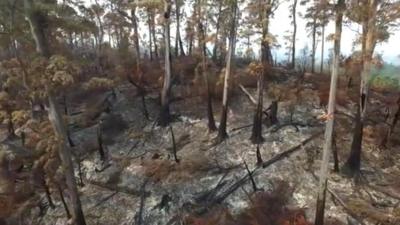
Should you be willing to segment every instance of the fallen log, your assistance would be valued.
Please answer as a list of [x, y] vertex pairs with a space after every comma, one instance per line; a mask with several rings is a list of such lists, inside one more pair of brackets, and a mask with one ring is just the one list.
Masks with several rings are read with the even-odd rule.
[[269, 160], [266, 161], [256, 167], [251, 171], [235, 182], [222, 193], [215, 196], [215, 198], [208, 202], [208, 204], [200, 206], [201, 207], [200, 214], [208, 212], [211, 207], [216, 204], [221, 204], [225, 199], [248, 181], [249, 181], [251, 174], [254, 177], [260, 174], [260, 169], [264, 169], [281, 160], [289, 156], [295, 152], [301, 150], [303, 146], [319, 136], [323, 133], [323, 129], [322, 131], [317, 132], [301, 142], [301, 143], [283, 152], [276, 155]]

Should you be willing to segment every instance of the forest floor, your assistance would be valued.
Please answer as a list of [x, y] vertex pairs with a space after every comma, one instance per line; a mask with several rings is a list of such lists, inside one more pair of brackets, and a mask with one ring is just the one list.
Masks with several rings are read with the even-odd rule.
[[[100, 160], [96, 147], [97, 125], [85, 127], [75, 126], [82, 114], [74, 115], [71, 121], [72, 139], [79, 148], [74, 149], [76, 155], [80, 155], [83, 184], [79, 189], [87, 224], [139, 224], [155, 225], [180, 224], [280, 224], [302, 224], [300, 217], [313, 221], [316, 201], [317, 177], [320, 165], [323, 141], [324, 121], [319, 118], [326, 112], [320, 102], [319, 85], [317, 79], [306, 79], [297, 93], [299, 98], [280, 100], [278, 114], [279, 124], [270, 127], [264, 126], [263, 133], [265, 141], [260, 147], [264, 167], [256, 165], [256, 146], [249, 141], [254, 111], [254, 106], [242, 92], [238, 91], [231, 97], [228, 115], [228, 139], [219, 145], [213, 144], [217, 133], [209, 133], [207, 127], [205, 101], [199, 97], [184, 98], [171, 104], [171, 111], [179, 117], [171, 125], [176, 142], [178, 163], [174, 161], [170, 129], [153, 126], [159, 110], [157, 93], [148, 93], [146, 97], [147, 107], [151, 120], [144, 118], [141, 101], [134, 86], [124, 85], [117, 88], [111, 111], [101, 115], [104, 142], [107, 155], [105, 162]], [[386, 148], [376, 147], [377, 123], [371, 122], [363, 144], [362, 165], [362, 176], [358, 183], [340, 173], [333, 172], [333, 159], [327, 194], [326, 211], [327, 224], [400, 224], [400, 152], [397, 138], [400, 133], [397, 128], [391, 145]], [[350, 118], [354, 111], [354, 102], [349, 101], [337, 108], [341, 113], [336, 116], [336, 146], [342, 166], [350, 151], [352, 123]], [[287, 216], [288, 223], [276, 221], [266, 222], [254, 205], [254, 191], [269, 196], [264, 204], [271, 205], [278, 199], [283, 205], [267, 209], [287, 212], [305, 212]], [[60, 225], [68, 222], [58, 194], [53, 194], [56, 208], [49, 208], [43, 218], [36, 217], [38, 210], [31, 210], [32, 224]], [[371, 96], [371, 117], [380, 119], [381, 114], [374, 115], [380, 104]], [[87, 106], [74, 99], [72, 111], [84, 111]], [[297, 78], [290, 78], [270, 85], [290, 86]], [[219, 120], [220, 102], [214, 102], [215, 119]], [[254, 184], [249, 178], [244, 161], [253, 172]], [[256, 97], [256, 88], [247, 88], [252, 95]], [[264, 105], [269, 106], [272, 100], [266, 96]], [[321, 80], [327, 88], [329, 82], [327, 78]], [[239, 216], [253, 221], [241, 222]], [[88, 96], [83, 100], [87, 101], [96, 96]]]

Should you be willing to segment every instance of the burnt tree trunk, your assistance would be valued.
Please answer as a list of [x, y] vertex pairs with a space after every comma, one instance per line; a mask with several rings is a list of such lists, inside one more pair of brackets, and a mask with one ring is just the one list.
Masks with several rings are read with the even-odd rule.
[[[71, 153], [67, 145], [67, 132], [60, 112], [56, 105], [56, 100], [51, 91], [46, 86], [46, 91], [48, 96], [49, 108], [49, 112], [48, 114], [49, 120], [54, 130], [55, 134], [60, 139], [60, 145], [58, 149], [58, 153], [63, 167], [67, 186], [71, 200], [70, 202], [73, 213], [74, 222], [78, 225], [86, 225], [77, 188], [74, 172]], [[44, 32], [45, 24], [47, 24], [47, 14], [35, 8], [32, 0], [24, 0], [25, 13], [31, 27], [31, 32], [35, 41], [37, 52], [45, 57], [49, 57], [48, 47], [48, 43]]]
[[170, 121], [170, 113], [169, 104], [170, 99], [169, 99], [171, 84], [171, 73], [170, 50], [170, 20], [171, 4], [171, 0], [164, 0], [164, 26], [165, 26], [164, 30], [165, 34], [164, 33], [165, 49], [165, 73], [162, 91], [161, 94], [161, 107], [160, 111], [158, 124], [164, 127], [168, 125]]
[[368, 10], [366, 16], [366, 25], [363, 30], [363, 40], [365, 40], [365, 44], [363, 44], [363, 67], [361, 75], [360, 92], [360, 96], [355, 125], [352, 142], [350, 155], [344, 167], [350, 176], [358, 175], [360, 171], [362, 146], [363, 132], [364, 123], [366, 119], [367, 113], [367, 107], [369, 92], [369, 79], [371, 70], [372, 62], [372, 58], [374, 50], [376, 43], [376, 17], [378, 2], [377, 0], [372, 0], [368, 2]]
[[218, 17], [216, 25], [216, 31], [214, 40], [214, 44], [213, 49], [212, 58], [214, 62], [217, 61], [217, 53], [219, 42], [219, 38], [218, 40], [219, 35], [221, 22], [222, 18], [222, 9], [223, 1], [220, 1], [218, 11]]
[[207, 60], [206, 45], [206, 41], [205, 39], [206, 35], [204, 27], [202, 22], [203, 16], [202, 11], [203, 13], [203, 2], [200, 0], [198, 8], [198, 27], [200, 40], [202, 57], [202, 72], [207, 93], [207, 110], [208, 126], [209, 132], [213, 132], [217, 130], [215, 123], [213, 112], [212, 101], [212, 97], [211, 90], [209, 82], [209, 77], [207, 69]]
[[262, 135], [262, 127], [263, 107], [263, 101], [264, 81], [264, 67], [263, 66], [263, 70], [259, 73], [258, 84], [258, 99], [257, 106], [255, 112], [251, 137], [250, 139], [254, 144], [258, 144], [263, 143], [264, 139]]
[[180, 11], [181, 5], [181, 0], [175, 0], [175, 5], [176, 23], [176, 30], [175, 49], [175, 57], [178, 57], [180, 51], [180, 55], [185, 55], [183, 44], [180, 33], [180, 23], [181, 9]]
[[343, 12], [345, 8], [345, 0], [338, 0], [336, 7], [335, 29], [334, 52], [334, 58], [331, 78], [329, 98], [328, 107], [328, 119], [326, 125], [324, 137], [325, 141], [323, 147], [323, 153], [319, 177], [319, 185], [318, 185], [316, 210], [315, 225], [324, 225], [324, 220], [325, 206], [327, 186], [329, 174], [329, 165], [330, 155], [332, 151], [333, 136], [334, 126], [334, 120], [336, 101], [337, 84], [339, 71], [340, 55], [340, 45], [342, 32], [342, 28]]
[[293, 26], [292, 43], [292, 49], [291, 54], [292, 52], [291, 66], [293, 70], [295, 68], [295, 64], [296, 48], [296, 41], [297, 27], [296, 14], [297, 4], [297, 0], [294, 0], [292, 10]]
[[311, 62], [311, 73], [314, 73], [315, 71], [315, 63], [316, 47], [316, 25], [317, 27], [316, 20], [316, 15], [314, 15], [312, 26], [312, 45]]
[[152, 62], [153, 58], [153, 53], [152, 48], [153, 50], [152, 41], [152, 22], [150, 9], [147, 9], [147, 11], [148, 21], [147, 19], [148, 27], [149, 43], [149, 49], [150, 59]]
[[235, 50], [236, 36], [237, 8], [237, 4], [236, 0], [232, 2], [232, 16], [230, 32], [229, 45], [227, 62], [225, 70], [224, 86], [222, 106], [220, 124], [218, 131], [217, 142], [219, 143], [225, 140], [228, 136], [226, 129], [227, 125], [227, 113], [229, 89], [229, 81], [231, 72], [232, 64], [232, 59], [234, 55]]
[[322, 24], [321, 42], [321, 58], [320, 71], [321, 75], [323, 73], [324, 65], [324, 53], [325, 37], [325, 26], [326, 25]]

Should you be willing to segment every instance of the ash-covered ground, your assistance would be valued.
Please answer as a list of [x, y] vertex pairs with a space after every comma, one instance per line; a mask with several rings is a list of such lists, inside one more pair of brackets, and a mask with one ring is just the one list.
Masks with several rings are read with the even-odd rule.
[[[254, 192], [276, 192], [284, 182], [290, 192], [285, 208], [304, 210], [307, 221], [313, 221], [315, 210], [317, 181], [323, 142], [324, 121], [318, 118], [325, 113], [315, 84], [304, 82], [297, 92], [297, 99], [280, 99], [278, 106], [278, 125], [263, 127], [264, 143], [259, 147], [265, 167], [256, 164], [256, 146], [249, 141], [255, 107], [243, 92], [237, 91], [230, 99], [228, 117], [228, 139], [220, 144], [215, 144], [216, 133], [209, 133], [207, 127], [205, 101], [199, 97], [184, 98], [172, 103], [170, 111], [177, 116], [171, 127], [163, 128], [153, 125], [158, 113], [157, 93], [148, 93], [146, 97], [147, 109], [150, 114], [150, 121], [144, 117], [141, 99], [137, 94], [135, 88], [127, 85], [118, 88], [110, 111], [101, 115], [106, 161], [101, 161], [97, 149], [98, 124], [87, 127], [74, 127], [74, 122], [80, 119], [80, 113], [70, 119], [72, 138], [77, 147], [73, 149], [75, 155], [79, 155], [81, 175], [76, 164], [76, 177], [83, 177], [79, 189], [87, 224], [121, 225], [126, 224], [143, 224], [152, 225], [183, 224], [188, 217], [206, 217], [221, 208], [227, 209], [232, 216], [238, 215], [249, 207]], [[371, 122], [372, 133], [364, 140], [362, 160], [362, 175], [358, 184], [341, 173], [333, 173], [333, 159], [331, 159], [331, 170], [326, 206], [326, 217], [333, 224], [400, 224], [400, 161], [399, 146], [393, 144], [386, 148], [378, 148], [374, 141], [375, 125]], [[341, 165], [345, 162], [350, 150], [352, 125], [351, 118], [355, 103], [350, 102], [337, 108], [340, 113], [336, 116], [336, 145]], [[56, 190], [51, 190], [56, 208], [48, 207], [45, 214], [39, 217], [39, 208], [33, 208], [25, 213], [22, 224], [32, 224], [57, 225], [68, 224], [68, 219]], [[171, 128], [175, 136], [178, 164], [174, 159]], [[220, 103], [214, 101], [215, 121], [219, 120]], [[269, 85], [289, 86], [293, 80], [289, 79], [282, 83]], [[272, 100], [266, 92], [264, 106], [269, 106]], [[73, 110], [79, 111], [84, 105], [76, 103]], [[255, 88], [247, 88], [252, 95], [256, 96]], [[253, 183], [247, 170], [252, 171]], [[370, 111], [377, 107], [372, 104]]]

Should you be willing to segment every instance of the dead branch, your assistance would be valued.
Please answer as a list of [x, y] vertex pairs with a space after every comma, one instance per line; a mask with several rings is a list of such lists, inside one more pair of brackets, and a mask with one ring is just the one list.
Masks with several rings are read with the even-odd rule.
[[242, 90], [251, 102], [255, 105], [257, 105], [257, 102], [254, 98], [247, 90], [242, 84], [239, 84], [240, 89]]
[[256, 183], [253, 176], [252, 175], [252, 174], [245, 160], [243, 158], [243, 162], [247, 172], [249, 176], [250, 180], [252, 184], [253, 190], [255, 193], [258, 189]]
[[400, 200], [400, 193], [397, 192], [390, 188], [379, 187], [379, 186], [374, 185], [370, 184], [366, 184], [366, 186], [373, 190], [384, 194], [390, 197], [395, 199]]
[[135, 219], [135, 224], [138, 225], [142, 225], [143, 223], [143, 214], [145, 202], [145, 200], [147, 196], [146, 191], [146, 187], [148, 180], [149, 179], [145, 180], [141, 188], [140, 193], [141, 191], [140, 205], [139, 212], [136, 214]]
[[262, 167], [265, 168], [275, 163], [276, 162], [289, 156], [293, 153], [299, 150], [301, 150], [304, 145], [321, 135], [323, 132], [322, 130], [312, 135], [308, 138], [302, 141], [300, 144], [293, 147], [288, 150], [285, 151], [276, 155], [272, 158], [269, 160], [262, 163]]
[[299, 144], [271, 158], [270, 160], [266, 161], [259, 166], [255, 168], [249, 173], [244, 176], [240, 179], [235, 182], [222, 193], [214, 198], [212, 202], [211, 200], [208, 205], [204, 206], [204, 210], [206, 211], [212, 206], [215, 204], [219, 204], [227, 198], [230, 194], [234, 193], [237, 189], [243, 185], [250, 179], [250, 175], [254, 176], [252, 177], [258, 176], [261, 168], [265, 169], [276, 162], [280, 161], [280, 160], [290, 156], [293, 153], [297, 151], [302, 149], [302, 145], [303, 146], [319, 136], [323, 133], [323, 130], [320, 131], [312, 135], [308, 138], [304, 140]]
[[340, 198], [338, 194], [337, 194], [332, 190], [329, 188], [327, 188], [327, 191], [331, 194], [332, 198], [336, 200], [350, 216], [354, 218], [358, 223], [362, 225], [366, 225], [361, 218], [349, 208], [345, 202]]
[[118, 191], [116, 191], [107, 196], [103, 198], [98, 202], [90, 208], [90, 210], [96, 208], [104, 203], [110, 199], [117, 194], [118, 194]]

